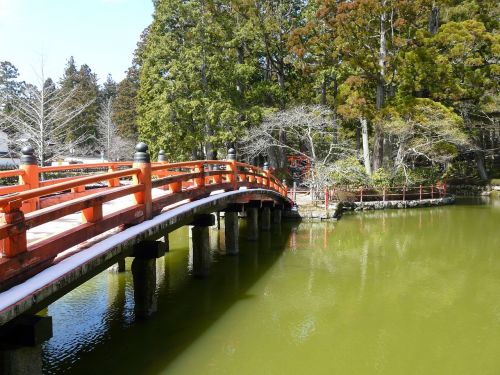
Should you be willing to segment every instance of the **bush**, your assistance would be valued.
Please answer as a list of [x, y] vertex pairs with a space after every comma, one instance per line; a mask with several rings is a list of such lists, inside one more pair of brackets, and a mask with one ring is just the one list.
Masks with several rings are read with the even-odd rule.
[[371, 184], [375, 187], [381, 188], [390, 186], [392, 182], [392, 177], [390, 173], [386, 170], [384, 168], [380, 168], [374, 172], [371, 177]]
[[367, 185], [370, 183], [370, 179], [365, 170], [363, 165], [359, 161], [356, 157], [348, 157], [348, 158], [337, 160], [333, 165], [333, 170], [330, 175], [332, 182], [336, 185], [361, 186]]

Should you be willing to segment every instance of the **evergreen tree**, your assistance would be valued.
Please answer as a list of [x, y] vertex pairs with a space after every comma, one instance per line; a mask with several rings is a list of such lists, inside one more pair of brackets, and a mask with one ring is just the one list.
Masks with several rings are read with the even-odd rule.
[[112, 118], [117, 128], [117, 133], [124, 138], [136, 140], [137, 136], [137, 94], [139, 87], [139, 74], [137, 66], [134, 65], [128, 69], [126, 77], [117, 85], [116, 97], [113, 103], [113, 109]]

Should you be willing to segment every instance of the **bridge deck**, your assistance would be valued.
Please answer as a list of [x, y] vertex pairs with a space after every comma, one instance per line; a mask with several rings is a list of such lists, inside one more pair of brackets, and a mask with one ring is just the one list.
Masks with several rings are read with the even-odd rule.
[[[240, 190], [225, 192], [221, 191], [213, 192], [211, 196], [172, 207], [160, 214], [150, 219], [107, 237], [83, 250], [69, 256], [25, 281], [5, 291], [0, 294], [0, 326], [11, 320], [22, 313], [35, 310], [54, 300], [108, 267], [112, 264], [135, 244], [146, 238], [160, 234], [164, 234], [183, 225], [188, 224], [195, 214], [205, 212], [212, 212], [223, 208], [229, 203], [236, 201], [241, 198], [271, 199], [281, 203], [284, 199], [279, 193], [265, 189], [251, 189], [241, 188]], [[32, 241], [36, 241], [37, 236], [41, 236], [45, 233], [55, 233], [65, 227], [79, 224], [80, 217], [77, 213], [61, 219], [57, 224], [51, 223], [43, 230], [38, 230], [30, 234]], [[117, 210], [123, 208], [123, 204], [127, 204], [126, 200], [121, 198], [109, 203], [107, 210]], [[153, 193], [159, 195], [164, 194], [161, 190]]]

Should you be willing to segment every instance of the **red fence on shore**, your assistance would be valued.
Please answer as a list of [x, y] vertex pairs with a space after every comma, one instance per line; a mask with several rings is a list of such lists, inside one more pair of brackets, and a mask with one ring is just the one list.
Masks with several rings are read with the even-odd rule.
[[348, 187], [331, 187], [323, 190], [305, 189], [300, 189], [294, 188], [289, 191], [289, 196], [294, 202], [298, 202], [297, 195], [309, 195], [311, 203], [317, 205], [324, 205], [327, 209], [330, 203], [343, 201], [346, 202], [360, 202], [358, 203], [377, 201], [394, 201], [399, 200], [403, 201], [442, 198], [447, 196], [447, 188], [445, 184], [425, 185], [414, 186], [384, 187], [381, 188], [367, 187], [360, 187], [356, 188]]

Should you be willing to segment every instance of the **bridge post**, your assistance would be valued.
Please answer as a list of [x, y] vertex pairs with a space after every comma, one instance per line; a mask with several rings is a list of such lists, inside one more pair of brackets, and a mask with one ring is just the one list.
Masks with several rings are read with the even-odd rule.
[[267, 162], [265, 162], [263, 168], [263, 169], [265, 173], [265, 187], [266, 185], [269, 189], [271, 184], [270, 178], [269, 163]]
[[158, 162], [165, 163], [166, 161], [166, 159], [165, 154], [163, 149], [161, 149], [158, 154]]
[[232, 185], [233, 190], [238, 190], [238, 178], [236, 160], [236, 153], [234, 149], [230, 148], [228, 151], [228, 155], [227, 159], [232, 163], [229, 165], [229, 169], [232, 173], [229, 176], [229, 181]]
[[16, 200], [1, 208], [4, 213], [0, 220], [1, 223], [10, 224], [14, 224], [19, 228], [16, 232], [1, 240], [0, 241], [0, 254], [5, 258], [13, 257], [19, 254], [27, 251], [27, 237], [24, 212], [21, 211], [22, 201], [20, 200]]
[[280, 226], [282, 221], [282, 211], [281, 207], [275, 207], [272, 211], [272, 218], [273, 224], [277, 225], [275, 226]]
[[152, 189], [150, 156], [148, 152], [148, 147], [145, 143], [141, 142], [136, 145], [134, 157], [133, 168], [139, 168], [140, 172], [134, 176], [133, 180], [134, 184], [144, 185], [144, 191], [139, 192], [134, 194], [136, 204], [144, 204], [144, 220], [149, 220], [152, 216]]
[[2, 329], [0, 333], [0, 373], [4, 375], [42, 375], [42, 343], [52, 337], [52, 318], [33, 315], [23, 315], [15, 320], [6, 324]]
[[191, 224], [192, 225], [191, 230], [192, 256], [193, 261], [192, 266], [192, 273], [194, 277], [205, 277], [209, 274], [210, 260], [209, 229], [209, 227], [215, 225], [214, 216], [210, 214], [205, 214], [201, 215], [197, 215]]
[[157, 297], [155, 293], [156, 287], [156, 259], [162, 257], [165, 253], [165, 245], [159, 241], [144, 241], [135, 245], [133, 252], [134, 259], [131, 268], [133, 276], [134, 292], [134, 307], [136, 318], [148, 318], [157, 311]]
[[232, 209], [227, 209], [224, 216], [225, 234], [225, 251], [227, 255], [235, 255], [239, 253], [239, 225], [238, 210]]
[[259, 231], [258, 208], [254, 206], [250, 205], [246, 207], [247, 217], [247, 239], [251, 241], [255, 241], [258, 240], [259, 236]]
[[[34, 189], [39, 187], [39, 169], [36, 158], [34, 155], [34, 150], [31, 146], [27, 146], [22, 148], [21, 153], [20, 164], [19, 168], [24, 171], [24, 175], [19, 176], [19, 185], [26, 185], [26, 190]], [[32, 198], [23, 204], [23, 210], [25, 213], [34, 211], [38, 208], [39, 202], [39, 198]]]
[[270, 207], [266, 205], [265, 205], [259, 210], [260, 222], [260, 227], [262, 231], [270, 231], [271, 227], [271, 216]]

